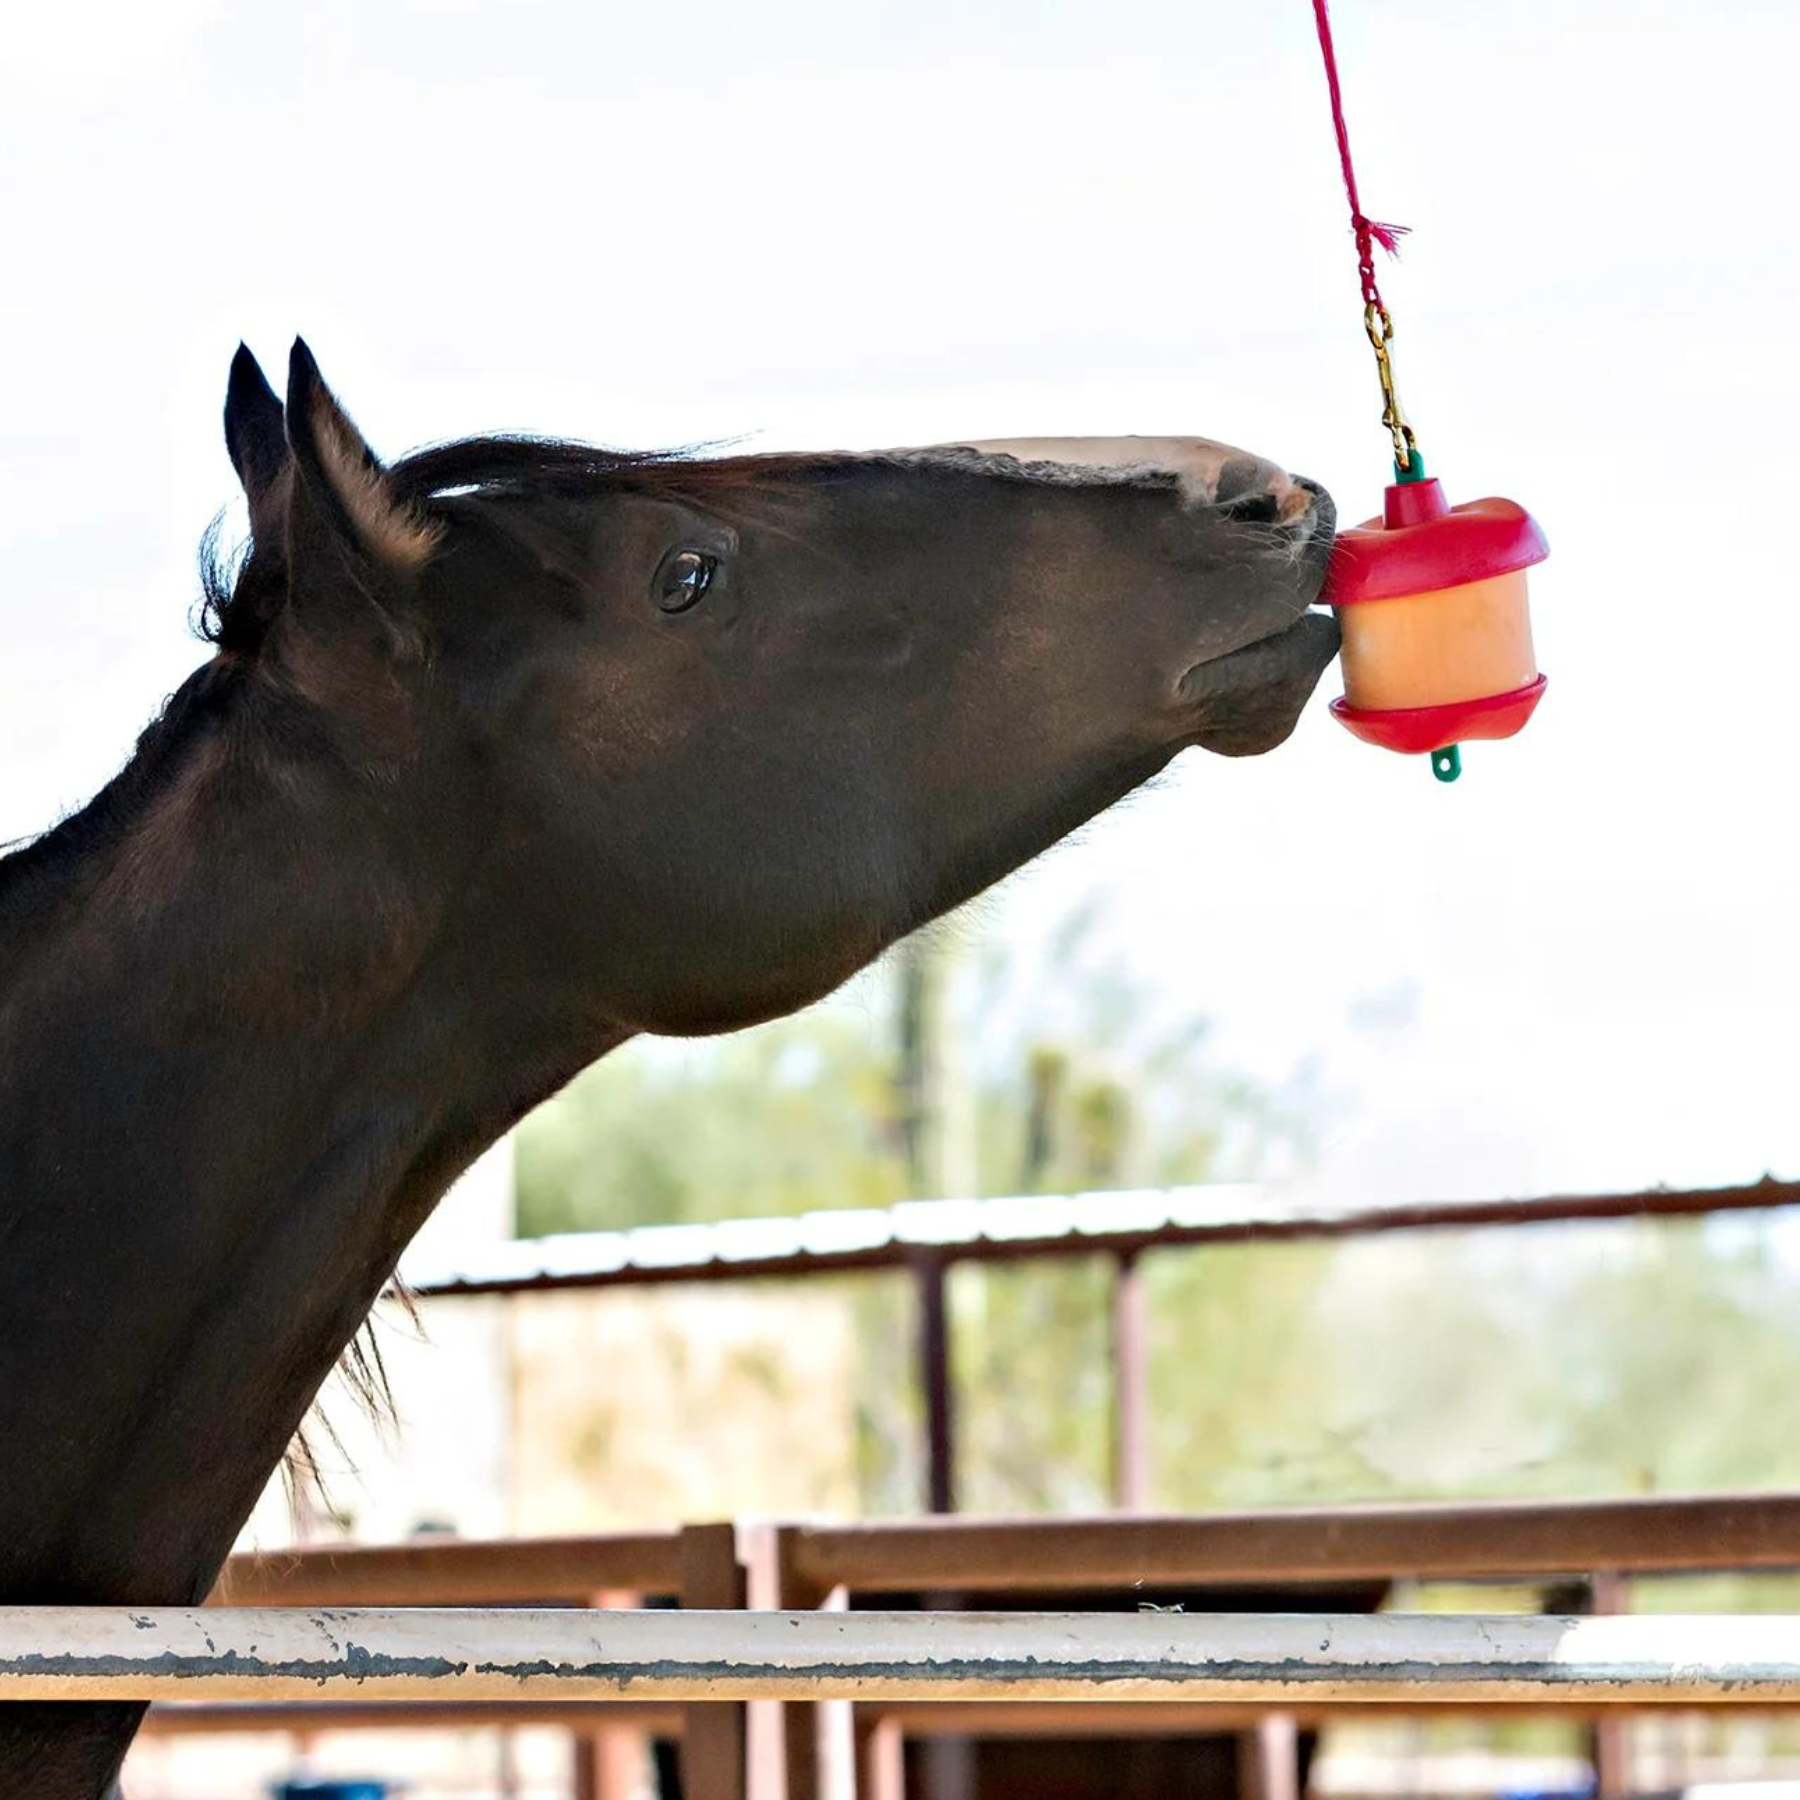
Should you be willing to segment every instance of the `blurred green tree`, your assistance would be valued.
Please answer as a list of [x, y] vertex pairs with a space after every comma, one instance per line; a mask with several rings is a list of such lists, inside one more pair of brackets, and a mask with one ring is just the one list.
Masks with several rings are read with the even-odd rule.
[[[1175, 1013], [1109, 960], [1096, 906], [1073, 913], [1034, 963], [1005, 946], [947, 955], [935, 972], [918, 942], [829, 1003], [755, 1031], [701, 1044], [634, 1044], [590, 1071], [525, 1124], [517, 1147], [520, 1229], [526, 1235], [888, 1204], [919, 1191], [919, 1142], [952, 1140], [935, 1165], [966, 1168], [975, 1194], [1043, 1193], [1202, 1181], [1217, 1172], [1227, 1143], [1239, 1173], [1252, 1173], [1266, 1144], [1298, 1138], [1300, 1116], [1213, 1066], [1205, 1020]], [[1106, 1503], [1110, 1460], [1110, 1288], [1106, 1266], [1089, 1260], [1051, 1266], [961, 1268], [952, 1279], [964, 1506], [987, 1509], [1065, 1509]], [[870, 1510], [910, 1510], [920, 1503], [911, 1293], [903, 1280], [846, 1282], [858, 1319], [857, 1460]], [[971, 1113], [967, 1121], [921, 1118], [922, 1057], [947, 1056]], [[955, 1047], [920, 1047], [919, 995], [950, 974], [958, 978], [937, 1028], [955, 1032]]]
[[[1370, 1498], [1611, 1493], [1800, 1484], [1800, 1241], [1780, 1216], [1404, 1234], [1354, 1242], [1241, 1246], [1148, 1258], [1157, 1502], [1191, 1508]], [[909, 1089], [903, 982], [890, 963], [800, 1017], [714, 1043], [634, 1045], [589, 1073], [527, 1123], [519, 1144], [521, 1227], [527, 1234], [887, 1204], [917, 1191], [908, 1149], [918, 1130], [916, 1069]], [[1277, 1094], [1232, 1076], [1213, 1057], [1205, 1022], [1120, 972], [1091, 909], [1073, 915], [1035, 960], [998, 941], [959, 957], [955, 1065], [973, 1112], [958, 1159], [979, 1194], [1063, 1192], [1244, 1177], [1306, 1151], [1307, 1094]], [[1101, 1259], [1026, 1266], [970, 1265], [955, 1271], [949, 1291], [958, 1352], [960, 1503], [971, 1510], [1083, 1509], [1108, 1503], [1111, 1424], [1109, 1274]], [[901, 1277], [846, 1280], [859, 1349], [854, 1450], [867, 1511], [915, 1510], [921, 1501], [911, 1293]]]
[[904, 1164], [895, 1135], [892, 1051], [860, 1001], [875, 1001], [865, 986], [856, 997], [731, 1037], [691, 1043], [640, 1040], [597, 1065], [525, 1122], [517, 1144], [518, 1217], [521, 1235], [790, 1214], [821, 1208], [888, 1205], [905, 1193]]

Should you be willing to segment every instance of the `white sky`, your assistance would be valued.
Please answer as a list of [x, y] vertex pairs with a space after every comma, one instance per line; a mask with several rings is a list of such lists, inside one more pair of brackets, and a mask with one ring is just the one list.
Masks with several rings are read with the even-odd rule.
[[[976, 435], [1193, 432], [1241, 442], [1328, 482], [1349, 518], [1376, 504], [1385, 459], [1306, 0], [1107, 4], [557, 4], [65, 4], [12, 19], [0, 80], [7, 262], [0, 304], [0, 838], [28, 834], [95, 789], [199, 651], [185, 630], [197, 533], [234, 490], [217, 431], [227, 361], [241, 334], [276, 368], [300, 329], [369, 435], [387, 450], [483, 428], [535, 429], [640, 445], [749, 434], [759, 447], [912, 443]], [[1773, 0], [1339, 0], [1338, 28], [1367, 205], [1414, 228], [1403, 263], [1384, 272], [1403, 390], [1433, 466], [1457, 497], [1509, 492], [1545, 522], [1555, 554], [1534, 588], [1549, 700], [1521, 741], [1472, 749], [1459, 787], [1353, 742], [1324, 715], [1334, 673], [1290, 747], [1250, 765], [1199, 758], [1007, 890], [1012, 928], [1028, 937], [1100, 883], [1121, 945], [1219, 1023], [1220, 1057], [1277, 1081], [1308, 1065], [1340, 1101], [1322, 1172], [1327, 1186], [1384, 1193], [1721, 1180], [1800, 1165], [1792, 1044], [1800, 986], [1800, 837], [1793, 814], [1796, 483], [1800, 8]]]

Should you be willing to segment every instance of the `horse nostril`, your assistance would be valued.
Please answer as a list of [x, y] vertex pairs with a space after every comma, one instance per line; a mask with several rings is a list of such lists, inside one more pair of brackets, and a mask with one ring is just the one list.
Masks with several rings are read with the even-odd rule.
[[1250, 506], [1272, 498], [1272, 489], [1279, 485], [1281, 479], [1269, 464], [1256, 458], [1238, 455], [1230, 457], [1219, 469], [1214, 485], [1213, 496], [1215, 504], [1224, 509], [1235, 511], [1241, 506]]
[[1215, 505], [1236, 523], [1273, 528], [1285, 528], [1304, 534], [1310, 530], [1315, 496], [1311, 485], [1258, 458], [1234, 457], [1219, 471], [1214, 492]]
[[1274, 526], [1285, 522], [1285, 509], [1282, 498], [1272, 491], [1266, 490], [1221, 502], [1221, 510], [1236, 522], [1266, 526]]

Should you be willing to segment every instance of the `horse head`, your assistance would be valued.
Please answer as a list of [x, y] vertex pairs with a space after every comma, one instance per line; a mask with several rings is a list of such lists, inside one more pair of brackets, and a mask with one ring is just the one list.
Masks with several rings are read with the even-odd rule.
[[1022, 440], [855, 453], [736, 457], [636, 456], [532, 439], [474, 438], [383, 465], [296, 344], [284, 407], [244, 351], [233, 369], [226, 435], [249, 498], [255, 546], [234, 592], [218, 594], [213, 635], [250, 681], [306, 715], [305, 743], [368, 775], [372, 794], [468, 914], [459, 930], [512, 979], [555, 986], [623, 1029], [689, 1033], [733, 1027], [788, 1010], [827, 991], [897, 938], [1019, 866], [1194, 745], [1233, 756], [1265, 751], [1285, 739], [1338, 641], [1330, 618], [1312, 611], [1333, 534], [1329, 497], [1267, 460], [1201, 438]]

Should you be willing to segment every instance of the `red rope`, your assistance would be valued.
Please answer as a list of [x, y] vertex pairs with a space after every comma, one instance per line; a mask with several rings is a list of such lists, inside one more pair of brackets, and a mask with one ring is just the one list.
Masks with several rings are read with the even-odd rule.
[[1313, 0], [1318, 35], [1324, 61], [1345, 187], [1350, 204], [1353, 234], [1357, 245], [1363, 297], [1366, 305], [1384, 308], [1376, 281], [1372, 245], [1378, 243], [1390, 256], [1398, 253], [1398, 240], [1409, 228], [1373, 221], [1362, 211], [1346, 126], [1341, 88], [1326, 0]]

